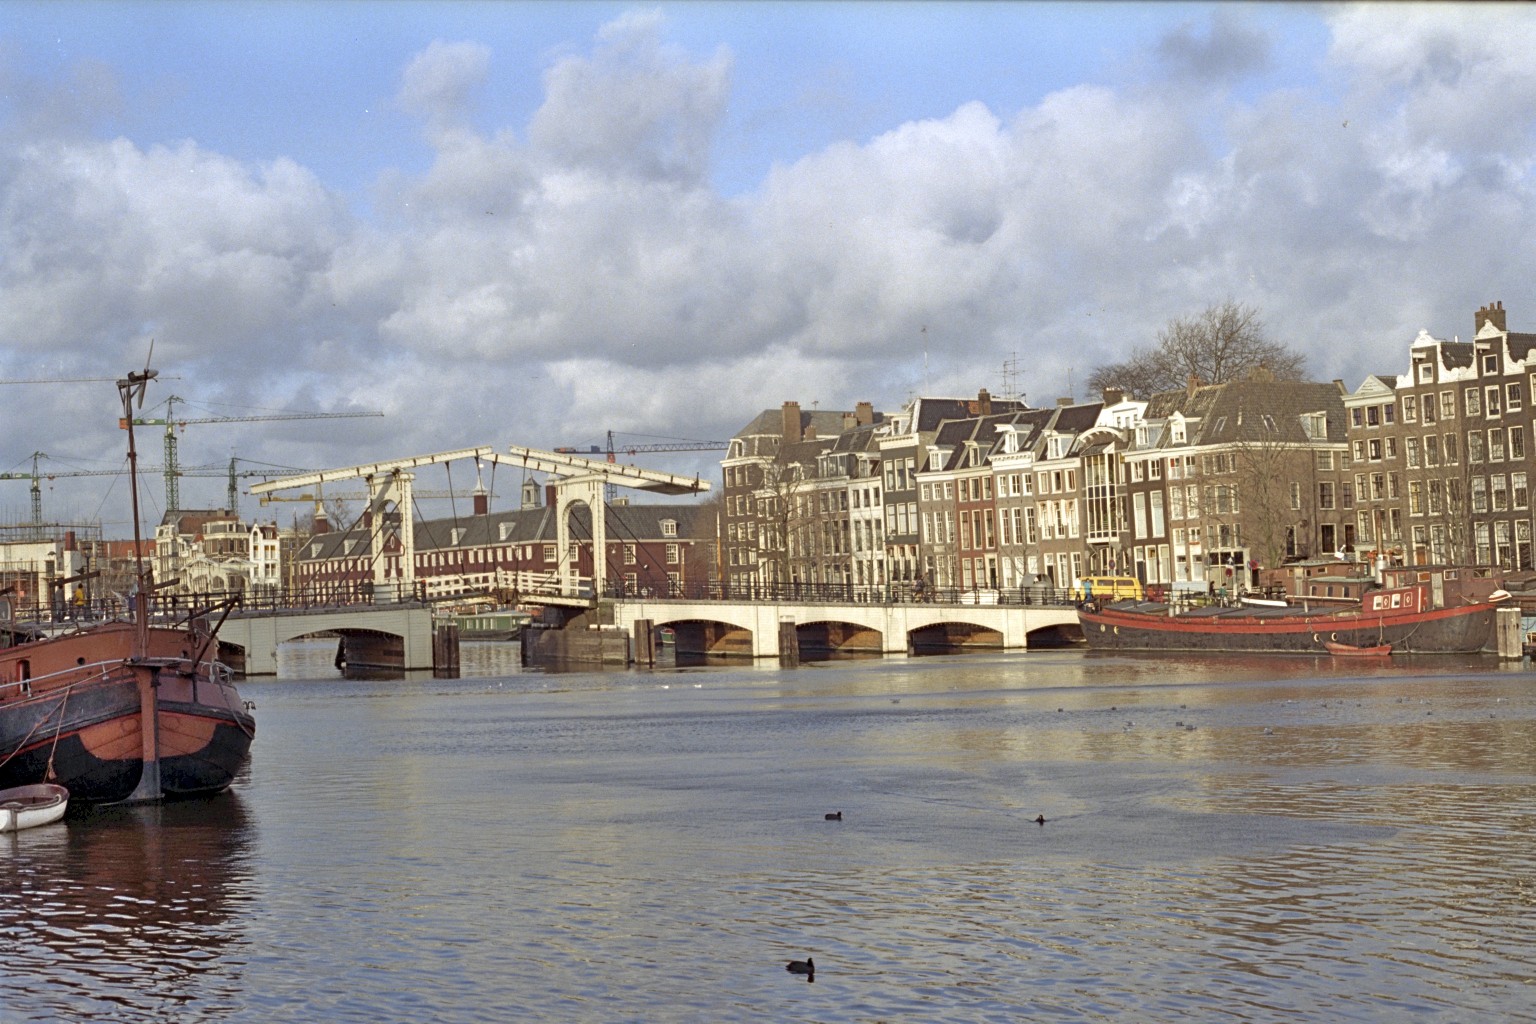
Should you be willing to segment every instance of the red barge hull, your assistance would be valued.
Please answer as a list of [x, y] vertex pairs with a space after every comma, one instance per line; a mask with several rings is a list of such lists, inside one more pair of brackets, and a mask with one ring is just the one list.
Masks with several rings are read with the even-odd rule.
[[[85, 803], [114, 803], [142, 795], [147, 763], [156, 768], [155, 799], [211, 794], [227, 788], [248, 755], [255, 727], [231, 680], [228, 668], [212, 661], [192, 661], [206, 636], [195, 629], [149, 627], [147, 655], [133, 653], [134, 627], [128, 623], [110, 623], [57, 637], [14, 643], [0, 653], [0, 789], [46, 781], [68, 787], [73, 799]], [[145, 721], [153, 722], [153, 734], [146, 737]]]
[[1302, 613], [1288, 609], [1267, 613], [1238, 609], [1170, 615], [1164, 605], [1113, 605], [1097, 610], [1079, 609], [1079, 618], [1085, 640], [1091, 649], [1327, 654], [1328, 642], [1359, 647], [1390, 646], [1393, 653], [1476, 653], [1488, 646], [1494, 635], [1496, 604], [1486, 604], [1396, 616], [1362, 613]]

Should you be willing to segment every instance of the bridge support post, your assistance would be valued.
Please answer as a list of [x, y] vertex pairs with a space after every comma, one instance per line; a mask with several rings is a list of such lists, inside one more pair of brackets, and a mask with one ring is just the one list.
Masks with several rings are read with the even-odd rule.
[[460, 673], [460, 627], [454, 623], [446, 623], [435, 627], [433, 635], [433, 666], [434, 676], [440, 678], [457, 678]]
[[788, 667], [797, 667], [800, 661], [799, 652], [799, 644], [796, 624], [793, 619], [781, 619], [779, 623], [779, 661], [781, 666]]
[[633, 639], [634, 661], [639, 664], [650, 666], [655, 665], [655, 637], [653, 620], [646, 618], [635, 619], [632, 627]]

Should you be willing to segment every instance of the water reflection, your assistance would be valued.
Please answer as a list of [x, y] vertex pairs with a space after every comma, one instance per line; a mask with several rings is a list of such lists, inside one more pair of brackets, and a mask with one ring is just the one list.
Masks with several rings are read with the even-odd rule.
[[[1039, 652], [806, 663], [795, 669], [741, 663], [604, 672], [521, 672], [448, 680], [249, 680], [263, 728], [249, 767], [225, 802], [111, 813], [0, 843], [0, 940], [17, 947], [23, 987], [0, 1018], [385, 1021], [616, 1020], [1243, 1020], [1513, 1019], [1526, 1010], [1526, 922], [1536, 901], [1536, 690], [1491, 662], [1393, 661], [1388, 672], [1309, 659], [1150, 658]], [[813, 956], [816, 984], [785, 977], [786, 961]]]
[[[34, 830], [0, 843], [0, 931], [6, 945], [5, 1021], [153, 1019], [217, 1019], [217, 1001], [238, 999], [238, 984], [220, 960], [244, 945], [240, 918], [251, 898], [251, 878], [247, 858], [251, 827], [240, 797], [231, 791], [210, 799], [138, 807], [74, 810], [64, 825]], [[198, 993], [198, 1006], [188, 1004], [192, 992]]]

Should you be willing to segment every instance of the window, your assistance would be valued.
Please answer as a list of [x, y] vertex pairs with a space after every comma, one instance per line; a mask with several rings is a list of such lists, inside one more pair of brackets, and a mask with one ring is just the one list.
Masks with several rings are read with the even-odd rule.
[[1443, 420], [1454, 419], [1456, 415], [1456, 411], [1454, 397], [1454, 392], [1450, 390], [1440, 391], [1440, 418]]
[[1481, 402], [1480, 393], [1477, 388], [1467, 388], [1464, 392], [1465, 415], [1469, 417], [1481, 416]]
[[666, 560], [668, 564], [679, 564], [680, 560], [680, 548], [678, 544], [672, 543], [666, 544]]
[[542, 547], [542, 559], [546, 562], [554, 562], [557, 558], [557, 550], [555, 544], [544, 544]]
[[1501, 416], [1501, 394], [1500, 389], [1497, 385], [1486, 388], [1485, 393], [1485, 404], [1488, 417], [1492, 418]]
[[1418, 468], [1421, 464], [1421, 444], [1419, 438], [1415, 437], [1410, 437], [1405, 439], [1406, 453], [1406, 463], [1409, 468]]
[[1301, 483], [1292, 481], [1290, 484], [1290, 506], [1292, 510], [1300, 510], [1301, 506]]
[[1497, 428], [1488, 430], [1488, 454], [1490, 462], [1504, 462], [1505, 455], [1504, 430]]
[[1505, 391], [1506, 405], [1507, 410], [1511, 413], [1520, 412], [1523, 407], [1523, 390], [1520, 382], [1514, 382], [1506, 385]]
[[1513, 507], [1518, 510], [1523, 510], [1527, 508], [1529, 499], [1528, 494], [1527, 474], [1522, 472], [1511, 473], [1510, 482]]
[[1350, 409], [1351, 419], [1351, 425], [1356, 428], [1363, 427], [1363, 410], [1358, 407]]
[[1516, 461], [1525, 459], [1523, 436], [1523, 427], [1513, 426], [1508, 429], [1508, 443], [1509, 459]]
[[637, 563], [636, 550], [636, 545], [627, 542], [624, 546], [624, 555], [623, 557], [625, 565], [633, 565]]
[[1332, 471], [1334, 468], [1334, 453], [1331, 451], [1318, 451], [1316, 454], [1316, 466], [1319, 471]]
[[1469, 464], [1480, 464], [1484, 462], [1484, 439], [1481, 431], [1468, 431], [1466, 444], [1467, 458]]
[[1319, 508], [1323, 510], [1332, 510], [1336, 507], [1335, 502], [1335, 485], [1330, 482], [1319, 482], [1318, 503]]
[[1419, 383], [1429, 383], [1433, 381], [1433, 368], [1432, 363], [1426, 360], [1417, 365], [1417, 379]]
[[1485, 353], [1482, 357], [1483, 374], [1496, 374], [1498, 371], [1498, 358], [1496, 354], [1492, 353]]

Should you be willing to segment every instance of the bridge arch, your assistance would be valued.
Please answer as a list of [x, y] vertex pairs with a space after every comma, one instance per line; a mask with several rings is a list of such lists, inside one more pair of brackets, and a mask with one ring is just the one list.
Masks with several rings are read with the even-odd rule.
[[886, 651], [884, 630], [844, 619], [829, 617], [806, 622], [796, 623], [796, 635], [800, 653], [882, 653]]
[[910, 651], [917, 654], [972, 649], [1002, 649], [1006, 646], [1004, 633], [1000, 629], [974, 622], [947, 619], [921, 625], [909, 630], [907, 636]]
[[247, 675], [275, 675], [277, 670], [277, 647], [283, 643], [319, 634], [332, 634], [344, 640], [350, 665], [413, 669], [432, 668], [432, 610], [422, 605], [370, 605], [279, 613], [232, 614], [222, 625], [219, 632], [221, 657]]

